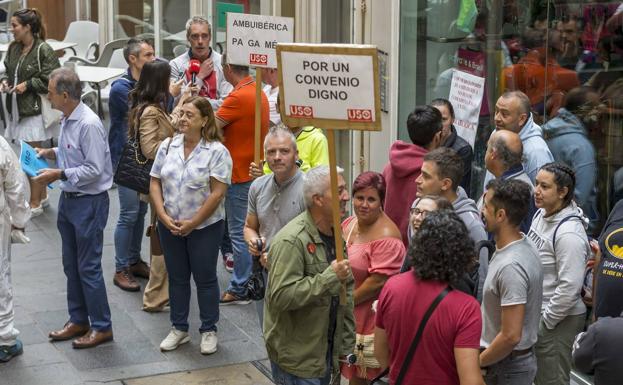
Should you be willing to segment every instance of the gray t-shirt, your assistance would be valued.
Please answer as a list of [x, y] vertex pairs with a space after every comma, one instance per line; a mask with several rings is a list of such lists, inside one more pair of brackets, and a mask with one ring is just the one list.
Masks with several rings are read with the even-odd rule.
[[255, 180], [250, 187], [248, 197], [248, 214], [252, 214], [257, 216], [259, 223], [259, 234], [266, 239], [268, 247], [272, 239], [280, 229], [305, 210], [303, 190], [304, 175], [299, 169], [294, 176], [294, 177], [278, 186], [273, 173], [267, 174]]
[[490, 262], [488, 274], [484, 284], [482, 306], [483, 330], [480, 344], [484, 347], [488, 347], [500, 331], [502, 322], [502, 307], [523, 304], [525, 305], [525, 314], [521, 340], [514, 350], [523, 350], [531, 347], [536, 343], [540, 318], [543, 286], [543, 274], [541, 262], [538, 252], [534, 246], [523, 234], [522, 239], [512, 242], [502, 249], [497, 249]]

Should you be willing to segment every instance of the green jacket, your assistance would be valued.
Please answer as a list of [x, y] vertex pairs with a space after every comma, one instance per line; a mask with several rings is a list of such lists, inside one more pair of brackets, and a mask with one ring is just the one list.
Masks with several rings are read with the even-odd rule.
[[[20, 118], [24, 117], [33, 116], [41, 114], [41, 103], [39, 94], [47, 94], [48, 81], [50, 73], [55, 69], [60, 67], [60, 63], [56, 54], [49, 45], [37, 37], [32, 48], [23, 59], [18, 71], [18, 79], [20, 83], [27, 79], [26, 82], [27, 87], [25, 93], [17, 95], [17, 102]], [[15, 87], [15, 70], [21, 58], [22, 44], [17, 42], [10, 43], [4, 62], [6, 69], [4, 78], [8, 79], [10, 85]], [[9, 114], [12, 110], [12, 97], [7, 97], [6, 101]], [[40, 67], [37, 61], [37, 50], [42, 43], [40, 50]]]
[[[310, 213], [306, 210], [286, 225], [274, 238], [268, 256], [270, 265], [267, 291], [265, 301], [263, 331], [269, 358], [285, 371], [302, 378], [320, 378], [326, 374], [326, 364], [331, 298], [340, 294], [342, 285], [327, 261], [325, 246], [314, 223]], [[354, 284], [352, 280], [346, 286], [346, 303], [338, 305], [334, 340], [333, 361], [334, 379], [339, 385], [339, 368], [338, 357], [353, 353], [355, 344], [355, 330], [352, 293]]]

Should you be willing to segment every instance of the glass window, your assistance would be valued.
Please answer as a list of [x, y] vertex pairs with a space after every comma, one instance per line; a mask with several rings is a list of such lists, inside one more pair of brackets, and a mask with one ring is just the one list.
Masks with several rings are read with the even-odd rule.
[[[499, 96], [506, 91], [521, 91], [527, 95], [533, 120], [543, 128], [544, 138], [556, 160], [566, 162], [575, 167], [579, 182], [591, 181], [576, 191], [576, 199], [588, 214], [596, 231], [615, 202], [623, 196], [623, 154], [614, 150], [623, 146], [623, 28], [623, 4], [619, 1], [587, 1], [567, 2], [551, 0], [419, 0], [401, 2], [400, 18], [400, 72], [398, 137], [403, 140], [409, 141], [405, 123], [408, 115], [416, 105], [429, 103], [434, 98], [449, 98], [454, 78], [457, 92], [452, 94], [461, 103], [456, 70], [476, 76], [485, 84], [481, 107], [471, 117], [474, 130], [463, 132], [474, 145], [475, 158], [473, 163], [471, 196], [478, 198], [482, 191], [482, 181], [485, 173], [484, 158], [487, 140], [495, 125], [494, 107]], [[467, 104], [454, 106], [455, 110], [468, 111]], [[580, 164], [579, 158], [585, 159], [589, 164]], [[591, 191], [596, 186], [597, 196]]]

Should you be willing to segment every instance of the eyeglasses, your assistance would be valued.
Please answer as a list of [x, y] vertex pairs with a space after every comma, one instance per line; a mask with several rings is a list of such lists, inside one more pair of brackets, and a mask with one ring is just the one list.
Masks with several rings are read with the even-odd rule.
[[192, 34], [188, 37], [193, 41], [204, 40], [209, 40], [210, 38], [210, 34]]
[[431, 211], [427, 210], [423, 210], [418, 208], [414, 208], [410, 210], [411, 215], [417, 216], [422, 215], [424, 216]]

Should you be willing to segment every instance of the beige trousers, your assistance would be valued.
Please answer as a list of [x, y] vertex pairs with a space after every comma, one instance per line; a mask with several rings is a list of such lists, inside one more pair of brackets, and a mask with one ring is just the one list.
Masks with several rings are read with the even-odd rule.
[[[143, 299], [143, 306], [142, 310], [147, 311], [161, 311], [164, 306], [168, 304], [169, 300], [169, 288], [168, 275], [165, 264], [164, 257], [161, 252], [158, 254], [154, 254], [153, 247], [154, 239], [150, 243], [150, 252], [151, 256], [150, 267], [150, 277], [144, 292]], [[156, 224], [155, 216], [156, 216], [154, 208], [150, 202], [151, 220], [152, 227]]]

